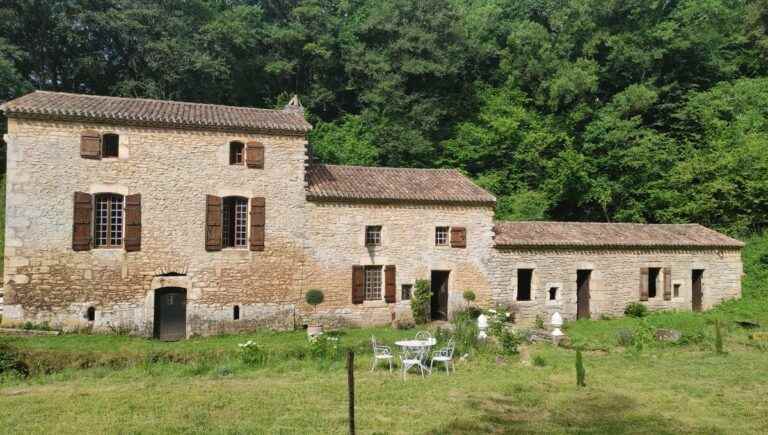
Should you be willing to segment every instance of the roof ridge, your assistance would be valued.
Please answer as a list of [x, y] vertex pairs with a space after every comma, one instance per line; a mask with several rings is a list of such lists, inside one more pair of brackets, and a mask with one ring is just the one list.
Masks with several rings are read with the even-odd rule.
[[423, 168], [401, 167], [374, 166], [354, 165], [326, 164], [315, 164], [312, 166], [321, 166], [343, 168], [366, 169], [389, 170], [403, 170], [426, 171], [452, 171], [461, 173], [460, 169], [452, 168]]
[[[204, 106], [216, 108], [224, 108], [240, 110], [256, 110], [260, 111], [281, 113], [292, 114], [296, 113], [282, 110], [284, 109], [271, 109], [248, 106], [239, 106], [231, 105], [188, 101], [172, 100], [166, 100], [153, 98], [139, 97], [129, 97], [108, 95], [90, 94], [45, 90], [35, 90], [31, 93], [41, 93], [72, 96], [79, 97], [103, 99], [140, 101], [173, 104], [197, 106]], [[16, 98], [21, 98], [30, 94], [26, 94]], [[5, 102], [12, 102], [16, 99], [12, 99]]]

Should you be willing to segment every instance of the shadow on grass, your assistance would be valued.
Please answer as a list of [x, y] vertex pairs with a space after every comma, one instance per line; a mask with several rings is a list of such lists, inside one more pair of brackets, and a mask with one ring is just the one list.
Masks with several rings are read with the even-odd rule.
[[658, 434], [701, 433], [717, 434], [724, 432], [710, 427], [692, 427], [676, 419], [654, 414], [641, 409], [637, 401], [626, 395], [587, 390], [578, 392], [575, 397], [555, 403], [551, 401], [545, 404], [536, 393], [517, 387], [513, 394], [505, 396], [491, 395], [483, 398], [473, 397], [466, 399], [467, 407], [482, 412], [481, 417], [465, 418], [457, 418], [443, 426], [428, 432], [432, 434], [464, 434], [487, 433], [515, 434], [520, 433], [591, 433], [598, 434], [647, 433]]

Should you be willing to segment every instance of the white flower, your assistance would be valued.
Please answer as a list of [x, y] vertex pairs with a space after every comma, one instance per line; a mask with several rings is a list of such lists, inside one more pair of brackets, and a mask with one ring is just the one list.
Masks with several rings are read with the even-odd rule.
[[497, 314], [495, 313], [497, 313], [496, 310], [492, 309], [487, 310], [489, 311], [489, 313]]
[[506, 314], [507, 319], [508, 318], [510, 317], [510, 313], [508, 311]]

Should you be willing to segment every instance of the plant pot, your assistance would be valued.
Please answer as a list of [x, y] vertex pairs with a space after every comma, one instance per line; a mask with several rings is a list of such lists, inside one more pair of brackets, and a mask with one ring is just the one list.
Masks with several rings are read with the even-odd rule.
[[321, 325], [309, 325], [307, 328], [307, 334], [309, 338], [314, 337], [323, 334], [323, 326]]

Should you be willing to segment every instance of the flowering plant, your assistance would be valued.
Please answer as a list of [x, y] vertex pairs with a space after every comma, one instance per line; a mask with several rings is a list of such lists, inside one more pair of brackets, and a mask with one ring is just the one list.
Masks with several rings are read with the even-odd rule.
[[310, 343], [309, 350], [312, 357], [319, 360], [327, 360], [334, 361], [340, 359], [341, 355], [340, 343], [338, 337], [331, 336], [323, 334], [310, 337]]
[[244, 364], [255, 367], [262, 366], [266, 361], [267, 354], [252, 340], [248, 340], [247, 342], [238, 344], [240, 351], [240, 359]]
[[513, 321], [512, 314], [507, 308], [501, 307], [497, 307], [497, 309], [488, 309], [485, 313], [488, 318], [488, 331], [491, 336], [500, 337], [504, 330], [504, 324]]

